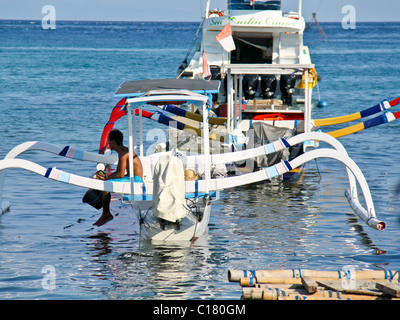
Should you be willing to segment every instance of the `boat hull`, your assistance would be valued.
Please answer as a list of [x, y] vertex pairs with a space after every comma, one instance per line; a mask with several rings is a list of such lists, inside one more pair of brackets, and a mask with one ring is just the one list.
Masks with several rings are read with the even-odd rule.
[[151, 201], [141, 201], [134, 204], [134, 210], [140, 224], [140, 230], [141, 238], [144, 239], [158, 242], [171, 241], [193, 241], [197, 238], [205, 234], [208, 228], [211, 210], [211, 200], [204, 200], [204, 203], [188, 210], [188, 212], [185, 217], [180, 220], [179, 223], [173, 223], [160, 219], [154, 215], [151, 206]]

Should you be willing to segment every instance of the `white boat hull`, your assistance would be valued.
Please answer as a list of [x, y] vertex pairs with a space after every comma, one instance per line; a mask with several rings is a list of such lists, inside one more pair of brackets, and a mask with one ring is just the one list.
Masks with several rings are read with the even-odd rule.
[[192, 241], [206, 233], [210, 217], [211, 209], [211, 201], [207, 200], [204, 206], [201, 206], [198, 211], [200, 213], [201, 219], [190, 211], [189, 210], [185, 217], [181, 219], [179, 225], [176, 223], [169, 223], [164, 220], [161, 220], [153, 214], [151, 207], [151, 201], [137, 201], [134, 206], [134, 210], [140, 224], [140, 228], [141, 238], [153, 241]]

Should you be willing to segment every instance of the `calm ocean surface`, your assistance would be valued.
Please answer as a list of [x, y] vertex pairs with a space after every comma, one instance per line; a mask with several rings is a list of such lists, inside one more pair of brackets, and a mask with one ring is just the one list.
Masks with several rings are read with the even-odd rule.
[[[140, 243], [140, 251], [146, 255], [139, 257], [139, 228], [133, 214], [118, 204], [114, 205], [115, 219], [101, 228], [91, 227], [98, 217], [98, 211], [81, 202], [85, 189], [55, 182], [21, 170], [9, 170], [6, 177], [4, 199], [12, 203], [11, 211], [0, 217], [0, 299], [240, 299], [241, 291], [238, 283], [228, 283], [227, 269], [275, 269], [300, 268], [339, 270], [348, 264], [361, 268], [400, 270], [400, 196], [395, 191], [400, 179], [400, 120], [339, 139], [364, 173], [371, 189], [378, 217], [387, 222], [387, 230], [380, 232], [368, 227], [353, 214], [343, 194], [348, 185], [344, 167], [331, 159], [309, 163], [304, 179], [296, 183], [276, 183], [240, 188], [223, 192], [220, 200], [214, 203], [208, 233], [190, 248], [185, 245]], [[70, 145], [93, 152], [97, 151], [102, 130], [115, 103], [113, 94], [122, 81], [152, 78], [173, 78], [197, 29], [196, 23], [57, 22], [57, 30], [43, 30], [39, 21], [0, 21], [0, 158], [4, 157], [9, 150], [20, 143], [31, 140], [47, 141], [60, 146]], [[331, 42], [322, 42], [316, 26], [304, 35], [321, 78], [319, 95], [330, 104], [327, 108], [314, 110], [314, 118], [343, 115], [363, 110], [382, 101], [400, 96], [400, 23], [395, 23], [358, 24], [356, 30], [343, 30], [340, 24], [322, 24]], [[88, 176], [95, 171], [93, 165], [56, 157], [40, 152], [30, 152], [23, 156], [46, 167], [54, 166], [65, 171]], [[55, 272], [55, 289], [48, 291], [43, 279], [49, 267]], [[155, 123], [148, 121], [144, 125], [152, 129]], [[118, 127], [125, 128], [123, 119]]]

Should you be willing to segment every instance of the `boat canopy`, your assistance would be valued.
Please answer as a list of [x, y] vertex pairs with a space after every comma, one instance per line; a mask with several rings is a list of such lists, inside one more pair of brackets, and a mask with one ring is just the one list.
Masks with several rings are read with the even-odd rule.
[[280, 10], [281, 2], [280, 0], [276, 1], [266, 0], [260, 0], [262, 1], [256, 0], [253, 1], [249, 0], [229, 0], [228, 5], [229, 3], [229, 9], [232, 10]]
[[123, 82], [119, 87], [115, 95], [117, 97], [135, 97], [143, 94], [150, 91], [157, 90], [188, 90], [196, 93], [205, 94], [214, 94], [219, 92], [220, 81], [206, 81], [199, 79], [155, 79], [151, 80], [142, 80]]

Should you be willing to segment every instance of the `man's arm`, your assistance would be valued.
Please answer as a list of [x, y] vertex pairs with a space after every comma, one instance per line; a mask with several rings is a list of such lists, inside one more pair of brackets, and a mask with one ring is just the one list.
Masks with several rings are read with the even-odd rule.
[[122, 178], [125, 176], [125, 172], [127, 168], [127, 162], [129, 155], [128, 153], [127, 153], [122, 156], [120, 154], [119, 157], [117, 168], [116, 171], [109, 175], [105, 180]]

